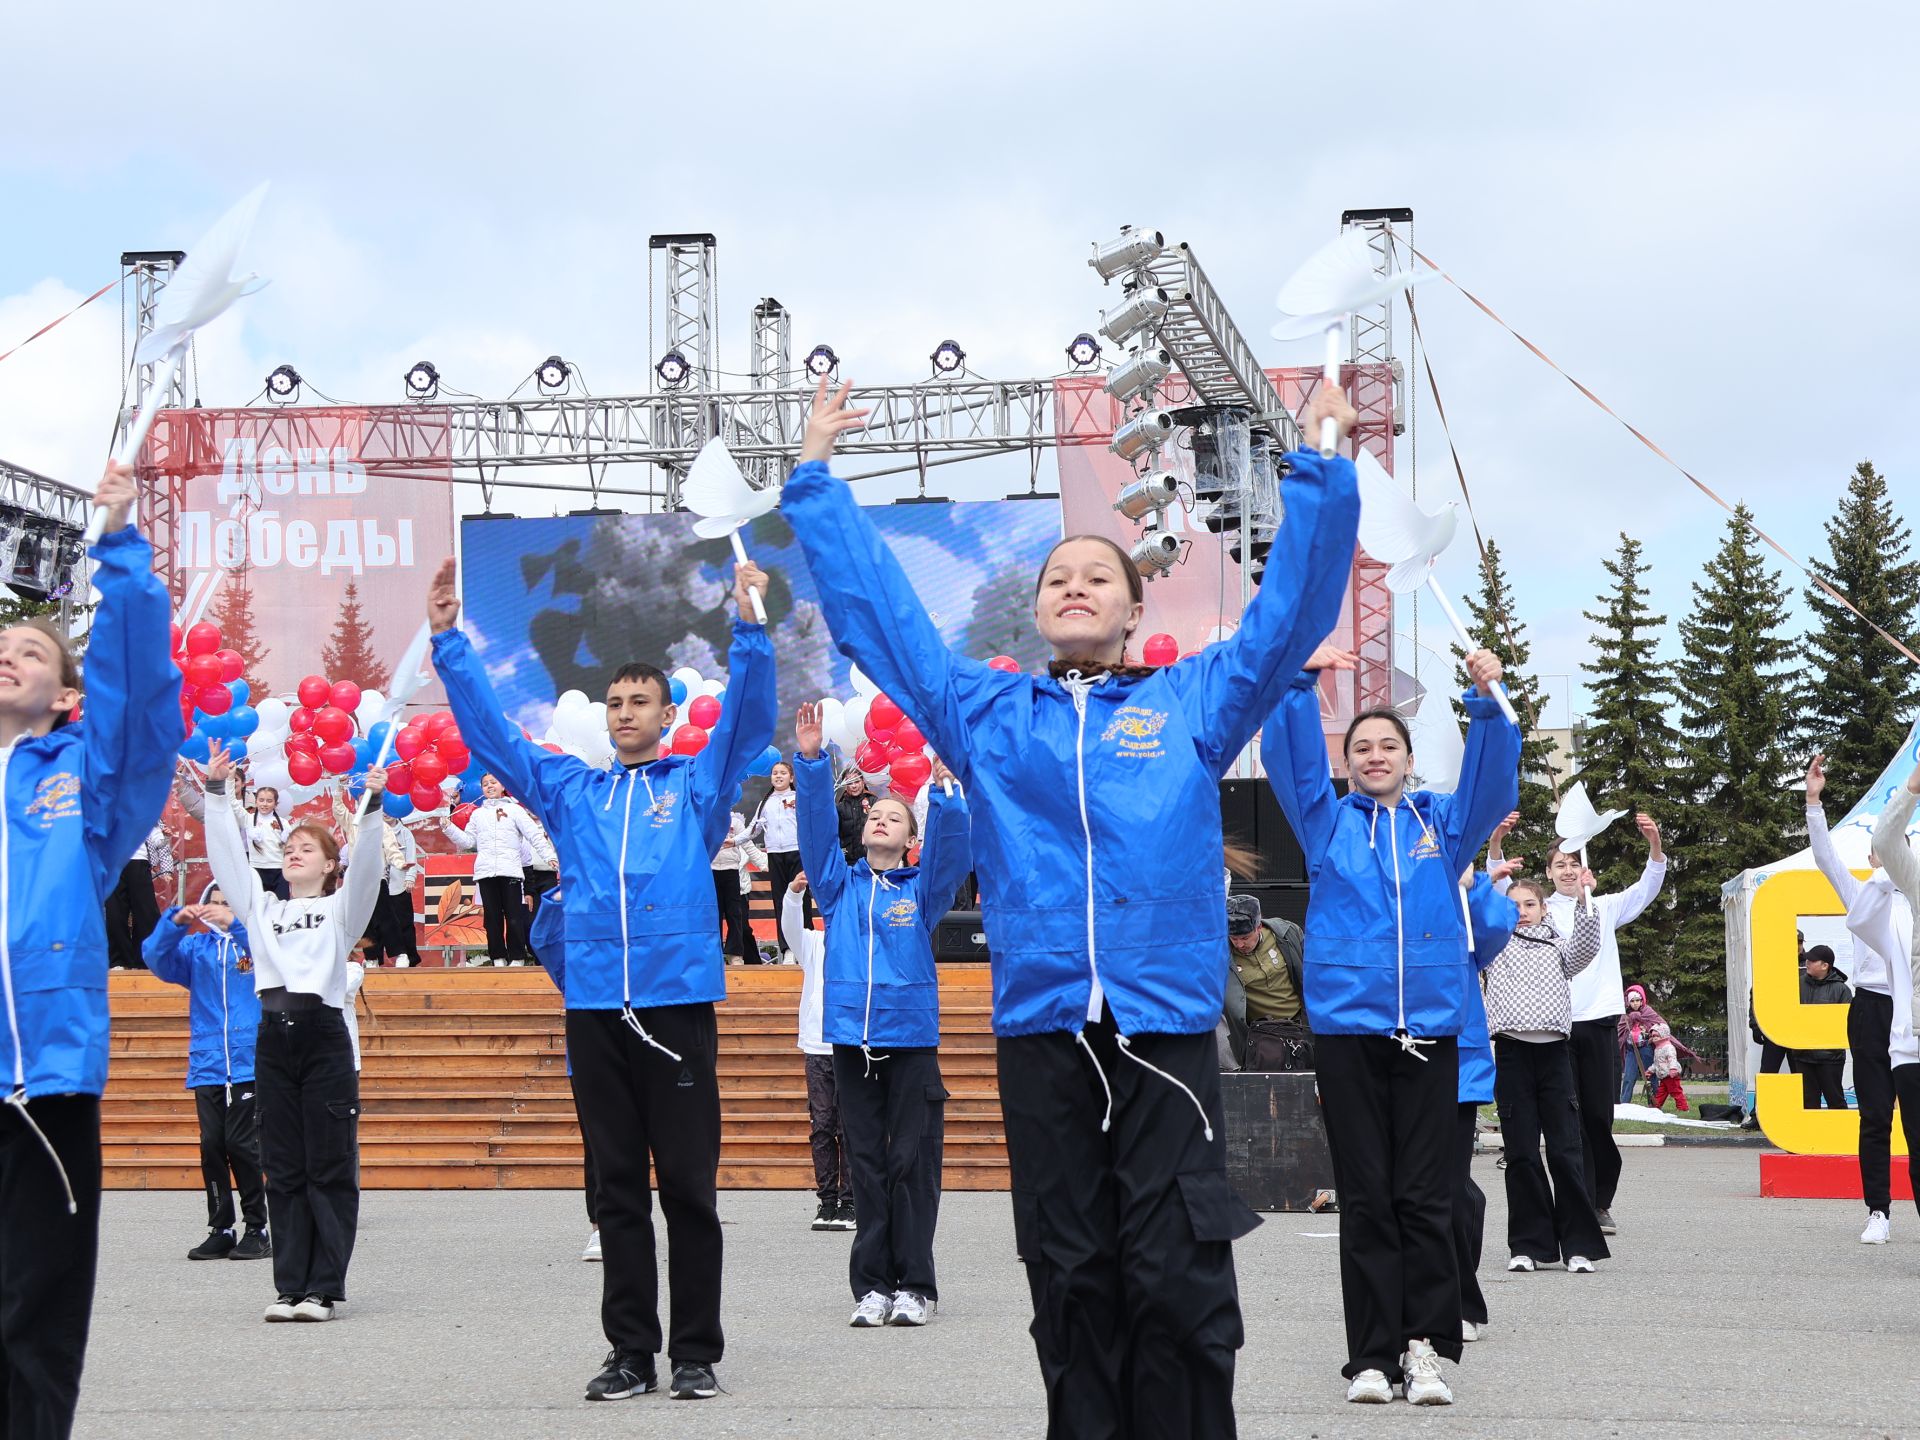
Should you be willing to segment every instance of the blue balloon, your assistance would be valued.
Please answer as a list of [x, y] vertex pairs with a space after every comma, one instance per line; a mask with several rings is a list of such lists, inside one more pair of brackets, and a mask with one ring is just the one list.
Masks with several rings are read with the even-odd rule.
[[381, 802], [384, 813], [397, 818], [404, 818], [413, 812], [414, 806], [409, 794], [388, 790], [383, 793]]
[[462, 779], [459, 793], [461, 801], [465, 803], [477, 803], [482, 797], [479, 777], [470, 775]]
[[373, 753], [377, 754], [379, 748], [385, 741], [392, 729], [391, 722], [382, 721], [370, 726], [366, 733], [366, 739], [373, 748]]
[[225, 717], [227, 733], [237, 737], [246, 737], [251, 735], [258, 729], [259, 719], [256, 709], [243, 703], [235, 706]]
[[211, 738], [225, 738], [231, 734], [229, 714], [210, 716], [196, 708], [194, 714], [196, 730]]
[[228, 756], [235, 762], [245, 761], [248, 754], [248, 744], [244, 739], [236, 738], [225, 741], [225, 746]]
[[687, 696], [687, 688], [684, 682], [678, 679], [670, 679], [669, 684], [670, 702], [677, 706], [685, 703]]
[[209, 737], [197, 728], [179, 748], [178, 753], [182, 758], [198, 763], [204, 764], [210, 759], [211, 747]]
[[748, 774], [756, 776], [768, 775], [773, 766], [781, 757], [778, 747], [770, 745], [748, 766]]
[[226, 687], [232, 695], [235, 707], [248, 705], [250, 698], [250, 687], [247, 681], [242, 679], [229, 682]]

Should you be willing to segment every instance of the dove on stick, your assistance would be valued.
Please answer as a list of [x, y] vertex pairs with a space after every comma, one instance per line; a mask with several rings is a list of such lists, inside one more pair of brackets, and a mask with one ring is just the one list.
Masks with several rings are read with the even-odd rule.
[[[696, 535], [710, 539], [728, 537], [738, 563], [748, 564], [748, 557], [738, 532], [741, 526], [777, 508], [781, 494], [776, 486], [757, 491], [748, 481], [722, 440], [716, 436], [705, 443], [692, 465], [682, 487], [682, 499], [688, 510], [699, 517], [693, 527]], [[754, 613], [760, 624], [767, 624], [767, 616], [759, 590], [751, 591]]]
[[[1555, 821], [1556, 833], [1561, 839], [1560, 849], [1569, 854], [1579, 852], [1583, 872], [1589, 869], [1587, 846], [1616, 820], [1627, 814], [1625, 809], [1597, 812], [1588, 796], [1583, 782], [1576, 782], [1563, 794]], [[1592, 903], [1591, 887], [1583, 886], [1583, 895], [1590, 908]]]
[[[428, 681], [429, 658], [432, 630], [430, 623], [423, 622], [414, 636], [393, 676], [389, 693], [378, 715], [366, 724], [369, 731], [374, 723], [395, 721], [403, 711], [406, 704]], [[379, 769], [385, 766], [400, 726], [388, 722], [371, 769]], [[365, 816], [374, 798], [370, 787], [363, 795], [354, 817], [355, 829]]]

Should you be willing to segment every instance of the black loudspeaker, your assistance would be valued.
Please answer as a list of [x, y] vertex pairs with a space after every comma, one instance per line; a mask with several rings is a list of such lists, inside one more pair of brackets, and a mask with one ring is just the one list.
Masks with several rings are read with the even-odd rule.
[[982, 915], [978, 910], [951, 910], [937, 925], [934, 938], [934, 955], [938, 962], [985, 962], [990, 958]]
[[1313, 1209], [1316, 1196], [1334, 1189], [1333, 1171], [1315, 1086], [1315, 1073], [1223, 1073], [1221, 1080], [1228, 1179], [1237, 1193], [1255, 1210], [1301, 1212]]
[[1221, 780], [1220, 798], [1223, 832], [1226, 840], [1253, 849], [1260, 856], [1260, 872], [1252, 887], [1304, 885], [1308, 882], [1304, 852], [1288, 824], [1270, 785], [1265, 780]]

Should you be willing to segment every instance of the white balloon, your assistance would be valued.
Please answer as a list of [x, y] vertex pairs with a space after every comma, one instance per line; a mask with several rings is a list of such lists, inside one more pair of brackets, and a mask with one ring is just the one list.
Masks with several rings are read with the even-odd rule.
[[845, 705], [837, 699], [829, 697], [821, 701], [821, 721], [824, 743], [845, 751], [847, 747], [844, 731], [845, 717]]
[[844, 704], [843, 711], [844, 736], [841, 749], [850, 755], [866, 740], [865, 724], [872, 697], [868, 695], [860, 695]]
[[856, 665], [851, 665], [850, 670], [851, 683], [857, 695], [870, 699], [880, 694], [880, 688]]
[[877, 772], [861, 771], [869, 791], [878, 794], [883, 794], [889, 792], [891, 785], [890, 771], [884, 770]]
[[681, 682], [689, 698], [697, 694], [704, 693], [701, 688], [704, 680], [698, 671], [689, 666], [682, 666], [674, 671], [670, 678]]
[[556, 702], [556, 715], [587, 709], [591, 703], [587, 695], [579, 689], [570, 689], [559, 696]]
[[286, 701], [274, 696], [264, 697], [254, 708], [259, 718], [259, 727], [255, 734], [270, 733], [287, 727], [292, 712]]
[[723, 696], [726, 688], [724, 681], [717, 679], [707, 679], [701, 681], [698, 690], [690, 689], [689, 694], [690, 698], [696, 694], [712, 696], [717, 699]]
[[384, 696], [378, 690], [364, 690], [355, 713], [362, 723], [363, 727], [377, 722], [382, 719], [386, 701]]

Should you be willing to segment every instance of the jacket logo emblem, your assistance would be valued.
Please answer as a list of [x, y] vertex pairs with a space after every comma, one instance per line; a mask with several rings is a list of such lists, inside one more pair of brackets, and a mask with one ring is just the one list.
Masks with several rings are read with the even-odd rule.
[[918, 914], [916, 903], [912, 897], [903, 896], [892, 901], [882, 913], [882, 917], [890, 926], [899, 927], [911, 926], [917, 922]]
[[80, 813], [79, 801], [80, 783], [78, 776], [67, 772], [60, 772], [42, 780], [36, 788], [34, 798], [26, 808], [27, 816], [37, 818], [43, 830], [50, 830], [55, 822], [61, 819], [77, 817]]
[[647, 812], [653, 823], [654, 828], [661, 828], [672, 823], [679, 799], [679, 791], [668, 790], [654, 799]]
[[1415, 845], [1410, 852], [1410, 858], [1415, 859], [1440, 858], [1440, 851], [1436, 838], [1431, 831], [1423, 828], [1420, 840]]
[[1117, 742], [1121, 757], [1138, 759], [1159, 758], [1165, 754], [1164, 746], [1159, 737], [1167, 722], [1168, 713], [1137, 706], [1124, 706], [1119, 709], [1101, 737], [1103, 743]]

